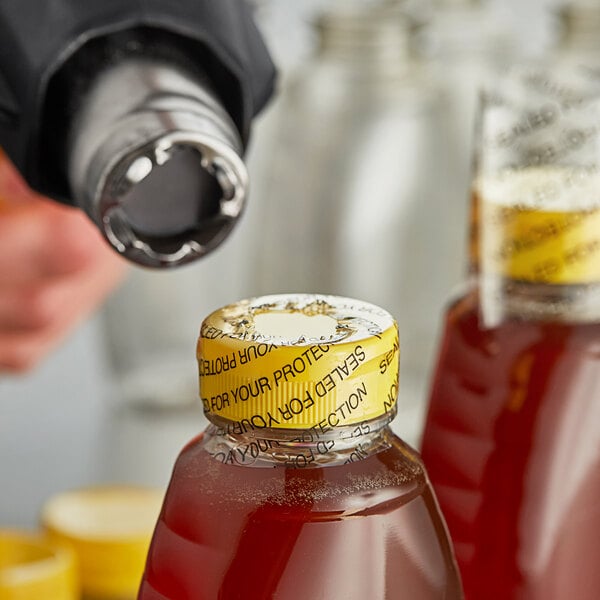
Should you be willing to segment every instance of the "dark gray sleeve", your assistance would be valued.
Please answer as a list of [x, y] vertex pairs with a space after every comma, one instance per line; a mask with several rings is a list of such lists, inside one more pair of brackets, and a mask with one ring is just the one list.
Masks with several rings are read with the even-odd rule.
[[1, 0], [0, 5], [0, 144], [32, 187], [44, 194], [69, 203], [70, 194], [63, 175], [62, 152], [75, 102], [96, 69], [101, 69], [103, 61], [118, 60], [120, 53], [137, 52], [160, 54], [190, 69], [197, 69], [207, 75], [239, 130], [243, 144], [247, 143], [253, 116], [264, 106], [273, 91], [275, 72], [267, 51], [252, 19], [251, 10], [244, 0], [83, 0]]

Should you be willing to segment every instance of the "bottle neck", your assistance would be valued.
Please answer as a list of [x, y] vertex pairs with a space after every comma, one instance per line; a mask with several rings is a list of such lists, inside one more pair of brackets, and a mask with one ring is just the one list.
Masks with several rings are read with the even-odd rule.
[[223, 463], [242, 466], [263, 467], [283, 466], [289, 468], [305, 468], [326, 466], [337, 466], [362, 460], [389, 447], [391, 431], [388, 426], [395, 415], [395, 411], [391, 411], [378, 418], [346, 426], [335, 426], [325, 420], [309, 429], [289, 429], [262, 427], [255, 427], [249, 422], [238, 422], [228, 421], [211, 415], [211, 424], [207, 429], [203, 437], [204, 449], [217, 460]]
[[514, 49], [514, 41], [509, 31], [487, 5], [479, 1], [459, 0], [446, 0], [438, 4], [432, 14], [431, 22], [426, 26], [422, 41], [423, 52], [433, 59], [442, 61], [442, 65], [449, 65], [457, 62], [472, 64], [481, 62], [495, 64], [503, 64]]
[[600, 5], [592, 1], [587, 2], [575, 1], [561, 11], [560, 16], [562, 28], [561, 50], [569, 54], [581, 55], [582, 58], [588, 58], [599, 62], [600, 40], [598, 33], [600, 29]]
[[482, 3], [481, 0], [439, 0], [435, 3], [437, 8], [443, 10], [458, 8], [480, 8]]
[[317, 29], [319, 37], [319, 56], [345, 62], [357, 69], [363, 68], [372, 72], [381, 69], [392, 71], [405, 71], [415, 60], [412, 31], [413, 27], [405, 14], [393, 7], [349, 8], [327, 12], [317, 21]]

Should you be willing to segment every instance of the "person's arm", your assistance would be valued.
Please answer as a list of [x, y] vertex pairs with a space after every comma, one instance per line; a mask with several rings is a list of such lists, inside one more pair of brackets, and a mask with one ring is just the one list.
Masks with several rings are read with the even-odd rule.
[[0, 157], [0, 372], [21, 373], [31, 369], [58, 344], [64, 339], [74, 326], [94, 311], [121, 279], [125, 271], [125, 262], [109, 248], [96, 228], [80, 210], [58, 204], [34, 193], [25, 184], [6, 157]]

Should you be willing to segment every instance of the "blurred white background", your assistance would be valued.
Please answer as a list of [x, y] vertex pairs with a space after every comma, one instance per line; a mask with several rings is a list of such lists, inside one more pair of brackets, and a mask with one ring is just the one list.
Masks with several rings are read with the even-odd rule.
[[[36, 371], [23, 377], [0, 377], [0, 526], [34, 527], [41, 504], [49, 496], [64, 489], [106, 482], [122, 482], [164, 486], [179, 448], [206, 425], [199, 406], [193, 402], [196, 383], [194, 353], [197, 328], [204, 315], [223, 304], [260, 292], [272, 291], [260, 285], [260, 269], [264, 262], [264, 224], [268, 208], [273, 152], [277, 152], [277, 135], [284, 103], [276, 99], [258, 122], [248, 158], [254, 187], [244, 221], [220, 249], [199, 264], [175, 273], [135, 272], [103, 313], [81, 328]], [[311, 25], [318, 11], [332, 4], [332, 0], [256, 0], [258, 18], [282, 72], [281, 85], [284, 89], [314, 53], [317, 37]], [[490, 3], [486, 32], [507, 31], [517, 40], [510, 50], [515, 54], [538, 54], [551, 47], [556, 36], [556, 23], [548, 10], [560, 3], [541, 0], [497, 0]], [[415, 374], [414, 385], [401, 389], [400, 413], [393, 428], [414, 444], [418, 443], [428, 372]], [[465, 220], [468, 181], [454, 182], [454, 193], [459, 221]], [[467, 44], [482, 32], [455, 18], [455, 38]], [[443, 281], [435, 299], [439, 308], [452, 291]], [[464, 265], [456, 258], [450, 280], [459, 280]], [[449, 68], [429, 68], [434, 79], [442, 72], [461, 75]], [[431, 347], [435, 341], [435, 329], [439, 314], [431, 314]], [[393, 274], [398, 257], [391, 256], [384, 268]], [[163, 374], [151, 379], [168, 362], [173, 378]], [[363, 299], [378, 300], [374, 289], [365, 289]], [[298, 136], [302, 136], [303, 122], [293, 123]], [[441, 232], [450, 225], [442, 221], [433, 225]], [[468, 123], [460, 133], [466, 141], [470, 135]], [[424, 45], [435, 55], [436, 40]], [[436, 19], [441, 8], [432, 8], [431, 16]], [[445, 2], [456, 6], [464, 4], [456, 0]], [[457, 237], [465, 235], [458, 224]], [[430, 273], [421, 273], [424, 283]], [[413, 2], [421, 10], [424, 2]], [[447, 25], [438, 23], [440, 33]], [[411, 348], [402, 349], [409, 356]]]

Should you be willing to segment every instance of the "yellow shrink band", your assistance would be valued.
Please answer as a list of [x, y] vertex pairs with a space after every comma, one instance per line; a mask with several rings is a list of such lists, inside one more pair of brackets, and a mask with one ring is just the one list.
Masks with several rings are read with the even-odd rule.
[[592, 168], [546, 165], [519, 169], [510, 169], [480, 177], [474, 186], [479, 215], [481, 270], [483, 274], [492, 274], [523, 281], [561, 285], [600, 283], [600, 171]]
[[339, 297], [296, 294], [263, 297], [234, 304], [213, 313], [203, 323], [198, 344], [200, 394], [206, 414], [242, 424], [247, 423], [253, 430], [266, 427], [306, 429], [318, 425], [329, 428], [361, 422], [381, 416], [395, 409], [398, 384], [399, 350], [397, 325], [389, 313], [371, 304]]
[[555, 284], [583, 284], [600, 282], [600, 209], [585, 211], [546, 211], [511, 208], [485, 203], [482, 209], [482, 262], [483, 272], [497, 273], [510, 278], [532, 282]]

